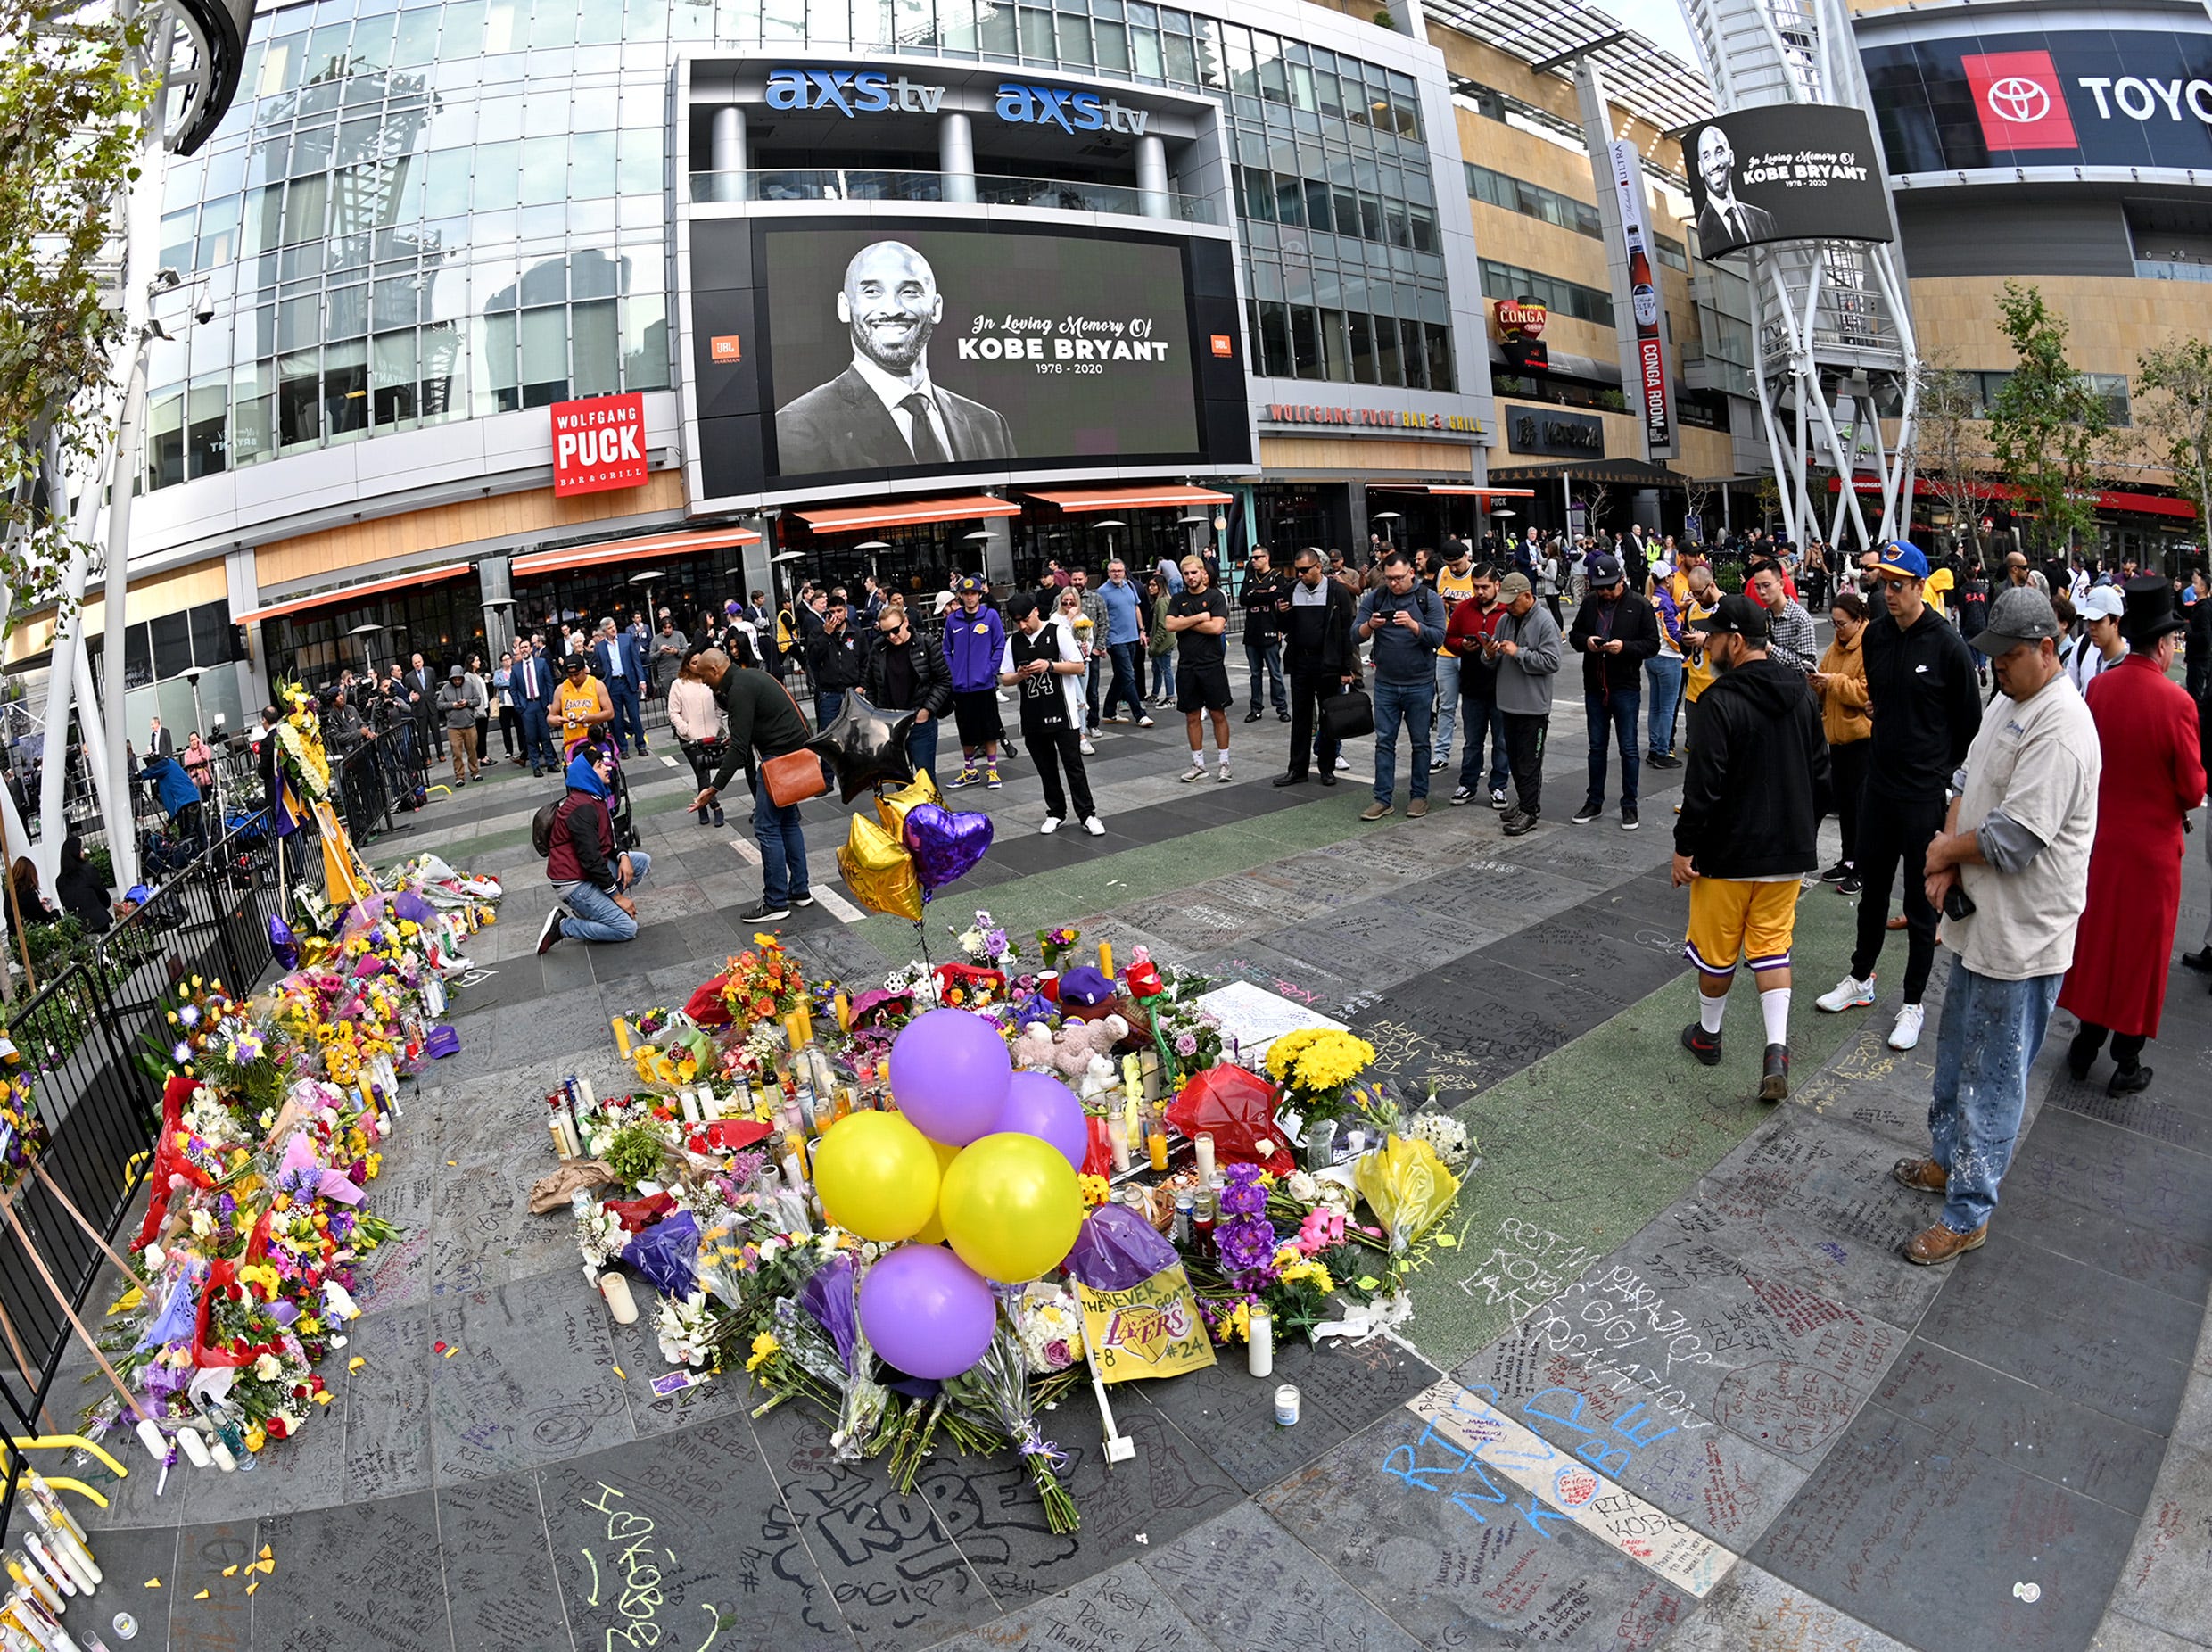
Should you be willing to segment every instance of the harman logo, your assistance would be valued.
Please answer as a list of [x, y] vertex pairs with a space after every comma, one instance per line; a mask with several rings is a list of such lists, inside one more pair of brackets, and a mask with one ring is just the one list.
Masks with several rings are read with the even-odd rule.
[[1092, 92], [1004, 81], [996, 90], [996, 111], [1001, 120], [1016, 124], [1055, 124], [1070, 133], [1104, 129], [1137, 135], [1144, 134], [1150, 112], [1123, 104]]
[[770, 108], [791, 111], [833, 110], [849, 119], [860, 114], [895, 110], [908, 112], [937, 113], [945, 89], [871, 70], [778, 69], [769, 72], [764, 99]]

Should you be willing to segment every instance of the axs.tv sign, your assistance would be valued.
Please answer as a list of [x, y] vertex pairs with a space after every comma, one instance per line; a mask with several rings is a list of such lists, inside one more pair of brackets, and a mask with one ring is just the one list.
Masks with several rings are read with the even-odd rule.
[[[769, 72], [763, 101], [772, 109], [794, 112], [828, 112], [849, 119], [886, 112], [937, 113], [946, 88], [878, 70], [780, 68]], [[1150, 112], [1090, 91], [1008, 81], [995, 87], [995, 112], [1006, 123], [1056, 126], [1069, 133], [1106, 130], [1140, 136], [1146, 132]]]

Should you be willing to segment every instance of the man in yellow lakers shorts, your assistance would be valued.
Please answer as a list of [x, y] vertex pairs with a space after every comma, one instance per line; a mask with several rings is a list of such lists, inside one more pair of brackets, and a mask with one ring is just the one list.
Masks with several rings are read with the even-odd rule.
[[1768, 657], [1768, 613], [1749, 598], [1721, 597], [1703, 627], [1715, 678], [1703, 698], [1702, 733], [1688, 748], [1682, 803], [1676, 826], [1672, 882], [1692, 889], [1685, 954], [1698, 971], [1699, 1018], [1684, 1029], [1681, 1042], [1702, 1063], [1715, 1067], [1722, 1061], [1721, 1024], [1738, 960], [1754, 971], [1765, 1034], [1760, 1099], [1777, 1103], [1788, 1095], [1790, 949], [1801, 878], [1817, 867], [1817, 827], [1830, 777], [1820, 714], [1802, 674]]

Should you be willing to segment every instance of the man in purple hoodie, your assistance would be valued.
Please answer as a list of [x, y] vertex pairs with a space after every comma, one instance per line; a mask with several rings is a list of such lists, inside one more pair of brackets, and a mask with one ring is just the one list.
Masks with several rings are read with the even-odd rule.
[[[947, 789], [971, 786], [981, 777], [988, 789], [996, 789], [1003, 784], [998, 767], [999, 746], [1003, 731], [998, 706], [998, 677], [1007, 639], [998, 611], [984, 605], [985, 582], [976, 575], [966, 575], [957, 584], [958, 606], [945, 615], [942, 646], [952, 683], [954, 718], [963, 756], [963, 768]], [[985, 765], [979, 777], [977, 764], [978, 749], [984, 753]]]

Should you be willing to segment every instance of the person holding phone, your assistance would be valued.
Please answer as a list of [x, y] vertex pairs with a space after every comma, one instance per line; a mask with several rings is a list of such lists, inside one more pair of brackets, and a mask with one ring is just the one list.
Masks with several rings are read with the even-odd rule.
[[1431, 764], [1431, 714], [1435, 690], [1434, 659], [1449, 629], [1449, 616], [1438, 592], [1418, 582], [1412, 561], [1403, 551], [1391, 550], [1382, 558], [1380, 584], [1364, 594], [1356, 615], [1355, 635], [1373, 644], [1375, 745], [1374, 800], [1359, 819], [1377, 822], [1393, 813], [1397, 739], [1401, 725], [1407, 730], [1412, 746], [1407, 817], [1419, 819], [1427, 814]]
[[[1013, 598], [1009, 607], [1015, 623], [1002, 659], [1000, 683], [1017, 691], [1025, 739], [1036, 764], [1047, 810], [1039, 832], [1050, 836], [1067, 822], [1069, 792], [1085, 832], [1102, 837], [1106, 829], [1098, 815], [1084, 765], [1086, 655], [1069, 624], [1046, 621], [1036, 595], [1025, 594]], [[1064, 603], [1077, 595], [1070, 587], [1061, 593]], [[1060, 772], [1065, 769], [1065, 790]]]

